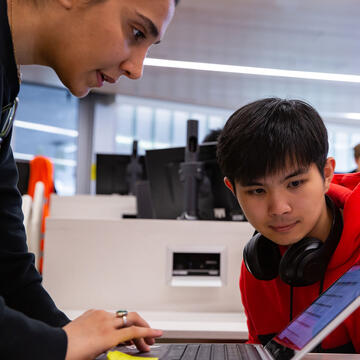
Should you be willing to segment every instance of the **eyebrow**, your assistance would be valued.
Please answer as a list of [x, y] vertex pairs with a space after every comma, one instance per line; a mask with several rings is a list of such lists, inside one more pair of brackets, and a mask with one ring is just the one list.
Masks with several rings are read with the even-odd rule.
[[[142, 19], [145, 24], [146, 27], [149, 32], [154, 38], [158, 38], [159, 34], [159, 31], [155, 24], [154, 24], [152, 20], [151, 20], [147, 17], [141, 14], [136, 11], [136, 14]], [[154, 44], [158, 44], [161, 42], [159, 41], [158, 41]]]
[[308, 168], [301, 168], [288, 175], [283, 179], [283, 182], [289, 179], [290, 178], [300, 175], [301, 175], [308, 172]]
[[[296, 176], [304, 174], [308, 172], [308, 168], [304, 167], [305, 168], [300, 168], [289, 174], [284, 177], [281, 181], [282, 183], [291, 178]], [[246, 187], [255, 186], [262, 186], [265, 184], [258, 182], [256, 182], [256, 180], [254, 181], [250, 181], [249, 183], [242, 185]]]

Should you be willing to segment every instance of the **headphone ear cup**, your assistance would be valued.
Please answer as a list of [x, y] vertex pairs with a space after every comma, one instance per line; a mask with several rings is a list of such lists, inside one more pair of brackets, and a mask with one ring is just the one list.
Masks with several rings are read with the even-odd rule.
[[294, 286], [306, 286], [314, 283], [320, 281], [326, 269], [326, 264], [324, 269], [325, 262], [321, 253], [323, 245], [321, 241], [315, 238], [307, 237], [296, 243], [290, 246], [281, 259], [279, 267], [279, 273], [282, 280], [289, 285]]
[[247, 269], [253, 276], [259, 280], [272, 280], [278, 276], [279, 272], [279, 267], [281, 256], [278, 246], [274, 243], [259, 233], [258, 233], [247, 243], [244, 249], [243, 254], [243, 258], [245, 265]]

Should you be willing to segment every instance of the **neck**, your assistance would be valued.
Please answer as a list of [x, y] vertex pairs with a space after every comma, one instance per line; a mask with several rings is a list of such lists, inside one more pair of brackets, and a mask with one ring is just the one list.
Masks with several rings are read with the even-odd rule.
[[18, 65], [35, 64], [41, 64], [41, 60], [38, 55], [37, 33], [39, 21], [39, 9], [29, 1], [23, 1], [20, 5], [19, 0], [7, 0], [8, 16], [12, 38], [15, 54], [16, 61]]

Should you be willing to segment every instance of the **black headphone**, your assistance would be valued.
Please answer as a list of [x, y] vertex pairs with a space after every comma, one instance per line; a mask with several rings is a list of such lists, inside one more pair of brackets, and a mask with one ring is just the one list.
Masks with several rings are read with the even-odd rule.
[[318, 239], [310, 237], [306, 237], [289, 247], [282, 257], [280, 253], [279, 246], [259, 233], [256, 234], [246, 245], [243, 252], [243, 259], [247, 269], [253, 276], [259, 280], [273, 280], [279, 275], [282, 280], [289, 285], [297, 287], [310, 285], [322, 280], [331, 257], [335, 250], [339, 242], [343, 227], [343, 219], [340, 211], [329, 197], [325, 195], [326, 201], [326, 205], [332, 210], [333, 220], [329, 236], [324, 243]]

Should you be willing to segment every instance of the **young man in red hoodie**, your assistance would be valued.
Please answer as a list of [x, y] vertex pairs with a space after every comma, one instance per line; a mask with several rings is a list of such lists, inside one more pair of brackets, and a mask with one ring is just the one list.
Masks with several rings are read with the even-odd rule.
[[[307, 307], [342, 274], [360, 259], [360, 185], [360, 174], [334, 175], [335, 160], [328, 157], [328, 141], [326, 128], [318, 113], [309, 105], [301, 101], [270, 98], [254, 102], [239, 109], [229, 118], [218, 141], [218, 159], [225, 178], [225, 183], [237, 198], [249, 222], [253, 225], [257, 232], [245, 247], [240, 279], [240, 289], [249, 331], [249, 342], [266, 344], [274, 335], [282, 330], [290, 321]], [[327, 337], [322, 342], [314, 351], [325, 352], [360, 353], [360, 310], [357, 310]]]

